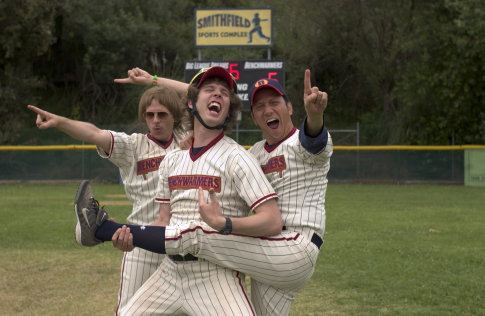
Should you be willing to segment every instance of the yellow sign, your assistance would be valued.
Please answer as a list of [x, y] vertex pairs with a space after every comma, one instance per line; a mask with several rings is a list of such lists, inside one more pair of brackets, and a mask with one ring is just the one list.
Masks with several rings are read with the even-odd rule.
[[272, 8], [216, 9], [201, 9], [199, 8], [194, 10], [195, 23], [194, 24], [194, 37], [195, 47], [234, 46], [273, 47], [272, 28]]

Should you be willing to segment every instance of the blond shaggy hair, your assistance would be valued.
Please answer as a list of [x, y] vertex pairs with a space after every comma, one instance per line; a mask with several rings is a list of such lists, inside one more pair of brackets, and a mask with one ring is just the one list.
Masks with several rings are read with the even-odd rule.
[[143, 94], [139, 102], [138, 114], [140, 122], [147, 123], [143, 115], [146, 111], [146, 109], [151, 103], [153, 99], [157, 100], [160, 104], [167, 108], [167, 109], [172, 115], [174, 119], [174, 124], [173, 129], [174, 129], [180, 126], [183, 117], [185, 113], [185, 108], [182, 103], [180, 98], [175, 91], [170, 88], [162, 86], [156, 86], [146, 90]]

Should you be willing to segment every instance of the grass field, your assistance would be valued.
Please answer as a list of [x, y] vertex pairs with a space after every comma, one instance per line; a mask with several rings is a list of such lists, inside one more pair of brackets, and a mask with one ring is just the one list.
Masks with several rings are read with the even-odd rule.
[[[370, 185], [329, 185], [326, 204], [327, 218], [325, 239], [313, 279], [297, 296], [290, 315], [485, 315], [485, 188], [424, 185], [402, 186]], [[72, 205], [78, 186], [18, 185], [0, 185], [0, 315], [112, 315], [116, 307], [120, 265], [122, 254], [109, 244], [87, 249], [76, 245], [74, 238], [75, 218]], [[118, 221], [124, 220], [130, 211], [123, 189], [120, 185], [99, 185], [93, 187], [95, 196]]]

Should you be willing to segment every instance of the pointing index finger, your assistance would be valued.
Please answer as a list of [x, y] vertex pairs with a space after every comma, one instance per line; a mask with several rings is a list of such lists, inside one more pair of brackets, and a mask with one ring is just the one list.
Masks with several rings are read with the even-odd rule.
[[308, 69], [307, 68], [305, 72], [304, 83], [304, 91], [305, 95], [311, 95], [312, 93], [311, 87], [310, 70]]
[[44, 114], [42, 113], [45, 112], [40, 109], [34, 106], [30, 105], [28, 105], [28, 108], [38, 114]]

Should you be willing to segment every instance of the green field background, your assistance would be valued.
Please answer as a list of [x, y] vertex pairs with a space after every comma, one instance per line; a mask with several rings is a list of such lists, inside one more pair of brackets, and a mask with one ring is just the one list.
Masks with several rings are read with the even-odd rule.
[[[485, 315], [485, 189], [477, 187], [422, 185], [352, 185], [334, 184], [328, 186], [326, 206], [327, 216], [326, 232], [315, 272], [310, 282], [298, 295], [291, 309], [292, 315]], [[113, 315], [116, 307], [122, 253], [107, 243], [94, 248], [79, 247], [74, 240], [75, 218], [73, 204], [77, 185], [23, 185], [0, 185], [0, 315]], [[118, 185], [93, 185], [93, 191], [95, 196], [117, 221], [125, 220], [131, 209], [125, 196], [123, 187]]]

